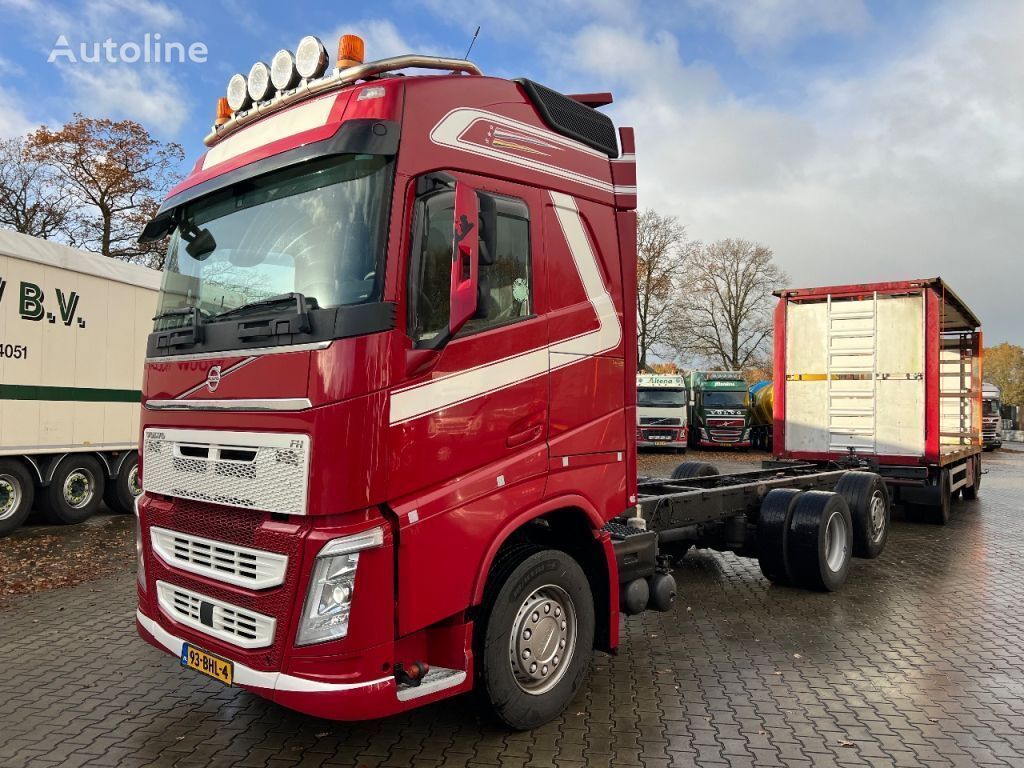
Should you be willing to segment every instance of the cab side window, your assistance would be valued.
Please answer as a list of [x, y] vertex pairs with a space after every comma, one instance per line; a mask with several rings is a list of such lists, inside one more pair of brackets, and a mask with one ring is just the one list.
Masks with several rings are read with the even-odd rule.
[[[522, 200], [480, 192], [481, 210], [492, 209], [493, 217], [481, 217], [481, 233], [488, 226], [494, 226], [493, 237], [481, 237], [477, 315], [467, 323], [458, 334], [459, 338], [531, 316], [532, 306], [530, 231], [529, 209]], [[413, 251], [411, 255], [409, 294], [409, 327], [411, 336], [415, 342], [429, 342], [445, 331], [448, 325], [451, 269], [453, 255], [454, 191], [450, 189], [429, 191], [418, 199], [414, 224]], [[493, 242], [493, 248], [484, 247], [483, 239]]]

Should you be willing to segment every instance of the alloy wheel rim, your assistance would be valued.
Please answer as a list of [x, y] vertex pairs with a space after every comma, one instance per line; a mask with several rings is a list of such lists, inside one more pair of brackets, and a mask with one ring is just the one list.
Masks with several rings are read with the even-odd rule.
[[832, 572], [839, 572], [847, 559], [848, 541], [848, 534], [847, 527], [841, 514], [837, 512], [831, 515], [827, 521], [825, 534], [826, 548], [826, 563]]
[[885, 529], [886, 519], [886, 507], [885, 500], [881, 491], [875, 491], [871, 497], [870, 506], [871, 532], [872, 541], [876, 543], [881, 540]]
[[132, 467], [129, 473], [127, 480], [129, 491], [133, 497], [138, 497], [142, 491], [139, 481], [138, 466], [137, 464]]
[[577, 633], [577, 618], [572, 600], [565, 590], [555, 585], [545, 585], [534, 590], [523, 602], [514, 620], [509, 644], [510, 662], [513, 675], [520, 689], [531, 695], [540, 695], [550, 690], [564, 677], [574, 653]]
[[93, 498], [95, 491], [95, 482], [91, 471], [83, 468], [77, 468], [68, 475], [63, 485], [63, 496], [66, 503], [73, 509], [80, 509], [88, 505]]
[[12, 516], [19, 507], [21, 502], [21, 492], [20, 485], [13, 476], [6, 475], [0, 475], [0, 520], [4, 520]]

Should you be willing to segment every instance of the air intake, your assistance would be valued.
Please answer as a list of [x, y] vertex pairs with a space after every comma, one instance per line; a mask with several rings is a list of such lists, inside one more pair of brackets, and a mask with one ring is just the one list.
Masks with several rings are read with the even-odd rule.
[[607, 154], [609, 158], [616, 158], [619, 154], [614, 125], [609, 117], [558, 92], [525, 78], [515, 80], [520, 84], [548, 127], [562, 135], [576, 140], [592, 148]]

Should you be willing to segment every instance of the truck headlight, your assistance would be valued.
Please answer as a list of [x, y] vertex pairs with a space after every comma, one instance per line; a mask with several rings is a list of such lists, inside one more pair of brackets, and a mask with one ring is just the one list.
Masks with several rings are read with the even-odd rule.
[[317, 556], [311, 577], [296, 640], [296, 645], [307, 645], [341, 638], [347, 635], [351, 607], [360, 552], [383, 545], [383, 529], [379, 527], [363, 533], [331, 540], [323, 547]]

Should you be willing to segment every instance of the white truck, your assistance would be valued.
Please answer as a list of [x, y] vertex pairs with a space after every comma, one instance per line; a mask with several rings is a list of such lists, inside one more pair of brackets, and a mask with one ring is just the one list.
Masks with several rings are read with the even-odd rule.
[[153, 324], [160, 272], [10, 231], [0, 231], [0, 536], [6, 535], [22, 524], [35, 504], [49, 522], [64, 524], [79, 523], [93, 514], [103, 499], [115, 511], [129, 513], [139, 491], [137, 453], [143, 363], [147, 336]]
[[984, 450], [990, 451], [1002, 447], [1001, 389], [996, 385], [984, 381], [982, 388], [982, 442]]
[[684, 452], [687, 444], [687, 396], [685, 379], [682, 375], [658, 374], [637, 374], [637, 447], [669, 447]]

